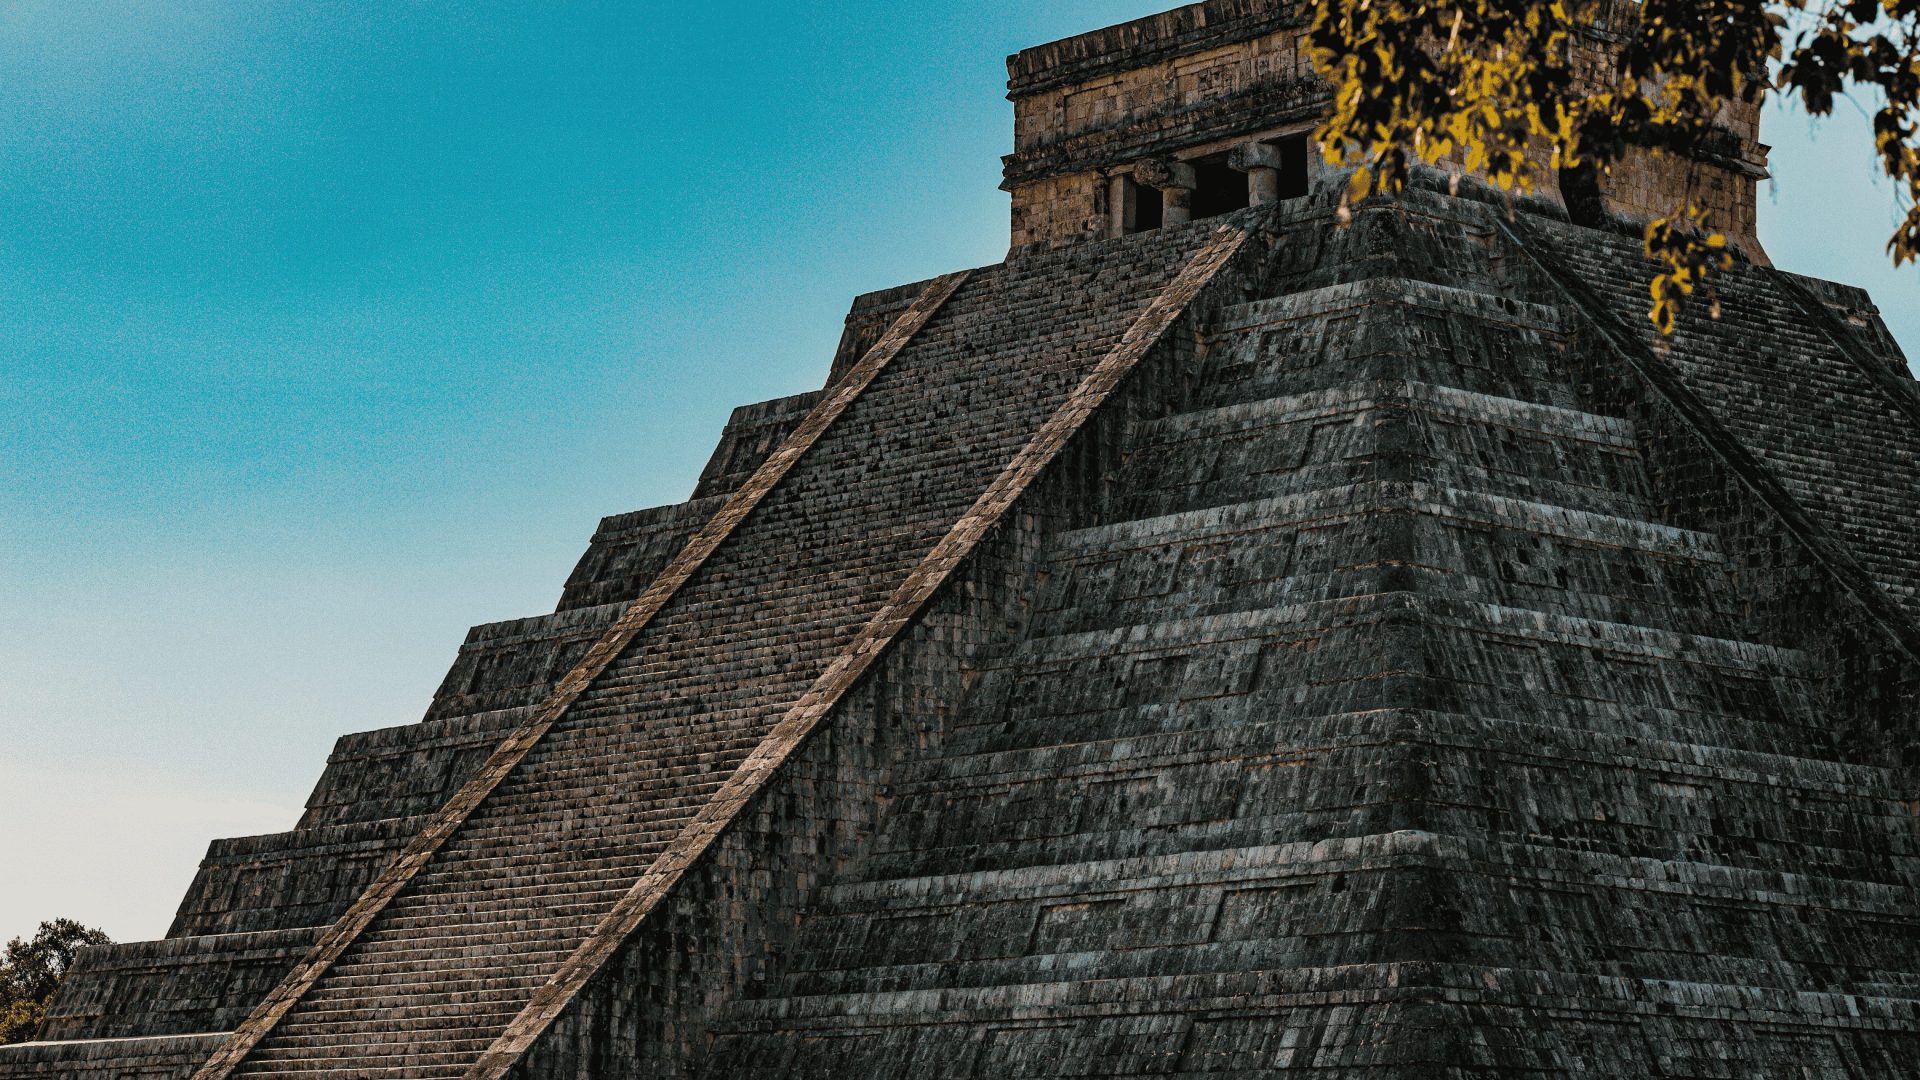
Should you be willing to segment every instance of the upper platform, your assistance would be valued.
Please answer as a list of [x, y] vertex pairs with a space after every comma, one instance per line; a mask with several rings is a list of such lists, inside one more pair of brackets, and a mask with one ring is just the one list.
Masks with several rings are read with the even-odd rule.
[[[1301, 196], [1333, 178], [1308, 139], [1330, 102], [1330, 88], [1303, 47], [1307, 9], [1293, 0], [1208, 0], [1025, 50], [1009, 58], [1009, 98], [1015, 105], [1015, 151], [1005, 158], [1005, 189], [1012, 193], [1012, 242], [1015, 247], [1125, 234], [1230, 212], [1250, 204]], [[1757, 185], [1767, 174], [1757, 103], [1728, 108], [1713, 144], [1690, 159], [1630, 155], [1602, 180], [1600, 198], [1607, 214], [1630, 221], [1665, 215], [1689, 200], [1704, 207], [1752, 260], [1766, 262], [1754, 229]], [[1632, 0], [1611, 0], [1604, 15], [1580, 40], [1582, 66], [1599, 81], [1638, 5]], [[1549, 175], [1542, 197], [1565, 205], [1556, 178]]]

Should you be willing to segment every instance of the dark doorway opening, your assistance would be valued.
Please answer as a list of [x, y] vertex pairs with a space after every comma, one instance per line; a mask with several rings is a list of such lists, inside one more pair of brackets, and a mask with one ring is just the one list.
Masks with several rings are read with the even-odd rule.
[[1249, 184], [1246, 175], [1230, 167], [1224, 157], [1193, 162], [1197, 183], [1193, 196], [1193, 218], [1198, 219], [1209, 218], [1247, 208], [1250, 204]]
[[1309, 155], [1308, 140], [1306, 134], [1279, 140], [1274, 144], [1281, 153], [1282, 163], [1279, 180], [1279, 198], [1283, 200], [1306, 197], [1310, 192]]
[[1606, 204], [1598, 170], [1591, 164], [1575, 167], [1563, 167], [1558, 174], [1559, 184], [1569, 219], [1573, 224], [1590, 228], [1603, 227], [1607, 218]]
[[1124, 186], [1124, 197], [1127, 203], [1123, 209], [1123, 231], [1128, 234], [1159, 229], [1164, 222], [1164, 198], [1160, 191], [1137, 182], [1129, 178]]

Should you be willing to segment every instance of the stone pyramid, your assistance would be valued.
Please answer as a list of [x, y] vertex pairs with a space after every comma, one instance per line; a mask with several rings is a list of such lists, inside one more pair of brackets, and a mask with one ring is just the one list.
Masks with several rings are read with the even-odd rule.
[[[473, 630], [423, 722], [342, 738], [294, 831], [215, 842], [166, 940], [89, 950], [57, 1000], [44, 1042], [0, 1050], [0, 1078], [921, 1078], [1281, 1076], [1823, 1078], [1920, 1076], [1920, 388], [1863, 293], [1771, 269], [1751, 234], [1758, 119], [1734, 117], [1735, 154], [1623, 169], [1601, 221], [1438, 183], [1336, 221], [1339, 178], [1316, 174], [1297, 143], [1325, 98], [1295, 50], [1297, 11], [1273, 0], [1213, 0], [1013, 57], [1015, 250], [1003, 264], [859, 298], [824, 391], [738, 409], [689, 502], [603, 521], [552, 614]], [[1724, 317], [1653, 338], [1633, 217], [1674, 182], [1716, 192], [1749, 258], [1722, 282]]]

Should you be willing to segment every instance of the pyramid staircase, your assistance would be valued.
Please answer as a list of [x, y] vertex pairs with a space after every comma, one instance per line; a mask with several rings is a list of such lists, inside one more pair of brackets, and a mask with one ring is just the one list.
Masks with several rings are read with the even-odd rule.
[[[554, 616], [477, 629], [421, 730], [374, 733], [342, 746], [294, 835], [228, 842], [215, 850], [166, 944], [133, 949], [124, 979], [77, 977], [48, 1043], [0, 1054], [0, 1075], [33, 1075], [83, 1060], [185, 1073], [213, 1054], [201, 1075], [459, 1076], [485, 1058], [507, 1068], [624, 940], [622, 920], [644, 918], [647, 889], [656, 901], [730, 820], [729, 799], [747, 800], [806, 734], [798, 715], [822, 719], [1135, 365], [1144, 359], [1248, 244], [1247, 227], [1213, 222], [1123, 241], [1044, 253], [877, 298], [884, 333], [849, 327], [864, 359], [843, 365], [829, 391], [739, 415], [690, 505], [606, 522]], [[229, 945], [264, 948], [244, 978]], [[199, 964], [155, 964], [168, 951], [194, 953]], [[212, 990], [189, 1004], [180, 991], [196, 981]], [[243, 1018], [234, 1035], [200, 1034]]]

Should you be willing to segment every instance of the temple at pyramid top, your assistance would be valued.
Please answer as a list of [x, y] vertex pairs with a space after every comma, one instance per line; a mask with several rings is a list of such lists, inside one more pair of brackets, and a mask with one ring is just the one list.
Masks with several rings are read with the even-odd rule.
[[1653, 335], [1640, 238], [1620, 228], [1677, 183], [1715, 192], [1748, 233], [1762, 154], [1749, 116], [1728, 123], [1725, 155], [1623, 167], [1602, 217], [1441, 181], [1348, 208], [1301, 141], [1323, 100], [1294, 48], [1295, 7], [1213, 0], [1015, 56], [1014, 248], [1006, 261], [856, 297], [820, 390], [736, 409], [688, 500], [604, 518], [548, 612], [472, 628], [424, 715], [342, 737], [290, 829], [213, 842], [166, 938], [83, 952], [35, 1043], [0, 1048], [0, 1080], [502, 1080], [999, 1080], [1062, 1077], [1420, 1080], [1912, 1078], [1920, 1051], [1920, 389], [1866, 294], [1745, 259], [1719, 277], [1722, 313]]
[[[1012, 193], [1014, 246], [1125, 235], [1175, 222], [1224, 214], [1254, 204], [1304, 196], [1325, 179], [1326, 168], [1307, 140], [1330, 102], [1330, 92], [1301, 45], [1308, 8], [1296, 0], [1208, 0], [1023, 51], [1009, 58], [1009, 96], [1015, 107], [1015, 150], [1005, 158], [1005, 189]], [[1688, 201], [1698, 205], [1752, 258], [1764, 261], [1755, 226], [1757, 183], [1766, 177], [1767, 148], [1759, 142], [1759, 104], [1730, 104], [1711, 143], [1690, 159], [1633, 152], [1599, 183], [1599, 207], [1575, 206], [1632, 220], [1662, 216]], [[1638, 0], [1613, 0], [1575, 46], [1588, 70], [1606, 68], [1620, 40], [1614, 28], [1635, 17]], [[1558, 179], [1549, 175], [1543, 197], [1561, 201]]]

